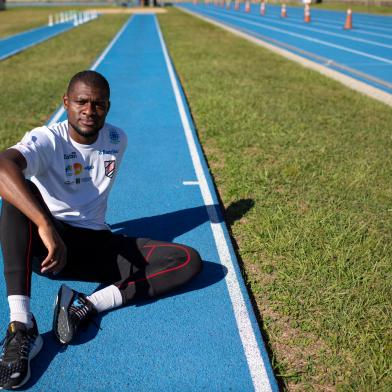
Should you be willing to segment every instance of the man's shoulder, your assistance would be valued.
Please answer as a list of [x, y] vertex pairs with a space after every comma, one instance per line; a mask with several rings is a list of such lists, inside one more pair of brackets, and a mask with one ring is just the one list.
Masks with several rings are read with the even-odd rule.
[[34, 128], [25, 134], [25, 138], [27, 137], [30, 139], [35, 140], [45, 138], [43, 139], [48, 139], [53, 143], [56, 139], [61, 138], [66, 138], [67, 129], [63, 121], [59, 123], [55, 123]]
[[47, 126], [41, 128], [45, 128], [47, 133], [50, 134], [54, 135], [56, 137], [67, 138], [68, 132], [68, 122], [66, 121], [61, 121], [63, 122], [59, 122], [53, 123]]
[[21, 140], [20, 143], [29, 145], [33, 144], [38, 145], [45, 145], [49, 142], [51, 144], [53, 144], [55, 140], [55, 134], [49, 127], [44, 125], [44, 126], [37, 127], [32, 129], [25, 134]]

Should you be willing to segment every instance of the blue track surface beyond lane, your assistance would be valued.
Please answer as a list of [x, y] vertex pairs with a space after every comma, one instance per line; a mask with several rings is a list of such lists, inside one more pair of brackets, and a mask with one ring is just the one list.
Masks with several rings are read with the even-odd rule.
[[34, 29], [1, 39], [0, 40], [0, 61], [10, 57], [27, 49], [33, 46], [45, 41], [58, 35], [73, 28], [74, 28], [73, 20], [72, 22], [67, 22], [56, 24], [52, 26], [45, 26]]
[[335, 11], [311, 10], [311, 23], [305, 23], [303, 9], [296, 7], [287, 7], [288, 18], [280, 18], [280, 7], [267, 4], [265, 16], [260, 16], [260, 5], [252, 5], [250, 13], [246, 13], [243, 4], [238, 12], [234, 10], [234, 2], [229, 10], [219, 6], [201, 4], [197, 5], [189, 4], [180, 5], [180, 7], [243, 32], [279, 47], [283, 48], [301, 56], [350, 76], [388, 93], [392, 93], [392, 17], [361, 14], [353, 14], [353, 30], [344, 30], [345, 13]]
[[[198, 249], [204, 261], [204, 269], [198, 277], [184, 288], [163, 298], [116, 310], [99, 317], [100, 331], [93, 325], [81, 333], [78, 341], [64, 350], [53, 341], [51, 330], [53, 301], [61, 282], [33, 275], [32, 308], [45, 342], [43, 350], [32, 363], [32, 378], [27, 387], [35, 391], [163, 391], [278, 391], [277, 386], [262, 339], [220, 211], [211, 179], [199, 145], [182, 91], [176, 90], [178, 81], [172, 69], [155, 15], [137, 15], [132, 18], [96, 69], [108, 78], [112, 92], [112, 105], [108, 121], [123, 128], [128, 135], [128, 148], [111, 195], [107, 217], [112, 229], [135, 236], [142, 236], [185, 243]], [[1, 325], [6, 326], [8, 311], [3, 281], [0, 299]], [[89, 292], [97, 288], [97, 284], [81, 282], [67, 282], [70, 286], [80, 291]]]

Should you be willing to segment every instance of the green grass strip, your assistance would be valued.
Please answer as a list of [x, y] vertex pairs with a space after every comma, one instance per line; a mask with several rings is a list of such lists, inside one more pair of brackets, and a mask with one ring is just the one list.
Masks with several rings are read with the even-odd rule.
[[62, 102], [62, 98], [69, 80], [76, 72], [89, 68], [94, 61], [105, 48], [129, 16], [125, 15], [106, 15], [25, 51], [4, 61], [0, 62], [0, 85], [1, 89], [0, 100], [0, 148], [4, 149], [17, 141], [27, 131], [46, 122]]
[[387, 391], [391, 384], [391, 317], [392, 201], [391, 108], [354, 92], [333, 81], [220, 29], [176, 10], [159, 16], [164, 35], [190, 104], [195, 123], [215, 181], [226, 210], [227, 220], [241, 257], [248, 286], [256, 302], [273, 356], [273, 364], [279, 378], [289, 390]]
[[54, 15], [64, 11], [70, 10], [83, 11], [85, 7], [23, 7], [19, 8], [12, 8], [0, 12], [0, 38], [4, 38], [8, 36], [34, 28], [40, 27], [48, 24], [49, 19], [49, 15]]

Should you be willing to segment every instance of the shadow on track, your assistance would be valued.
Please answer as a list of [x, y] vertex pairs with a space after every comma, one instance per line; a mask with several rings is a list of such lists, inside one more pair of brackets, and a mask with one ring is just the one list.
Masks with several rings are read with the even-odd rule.
[[[111, 229], [117, 232], [131, 236], [148, 237], [165, 241], [172, 241], [177, 237], [212, 219], [214, 223], [222, 222], [223, 218], [220, 212], [220, 206], [202, 206], [155, 216], [122, 222], [111, 225]], [[218, 263], [203, 260], [203, 271], [189, 283], [161, 297], [140, 301], [128, 306], [144, 306], [157, 301], [208, 287], [224, 279], [227, 273], [227, 268]], [[55, 340], [51, 330], [41, 334], [44, 340], [44, 347], [31, 364], [31, 378], [20, 390], [27, 390], [36, 384], [48, 368], [57, 354], [67, 350], [67, 346], [59, 344]], [[81, 345], [95, 338], [100, 329], [101, 320], [108, 312], [103, 312], [94, 318], [94, 322], [89, 324], [86, 328], [82, 328], [72, 345]], [[229, 224], [241, 218], [254, 204], [251, 199], [234, 202], [226, 209], [225, 214]], [[95, 290], [95, 292], [107, 286], [107, 284], [99, 284]]]

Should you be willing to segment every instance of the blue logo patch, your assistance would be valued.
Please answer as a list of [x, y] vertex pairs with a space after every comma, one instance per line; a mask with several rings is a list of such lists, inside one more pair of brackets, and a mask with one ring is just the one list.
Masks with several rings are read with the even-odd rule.
[[112, 129], [111, 131], [110, 129], [109, 137], [112, 143], [114, 144], [118, 144], [120, 141], [120, 137], [118, 131], [114, 129]]

